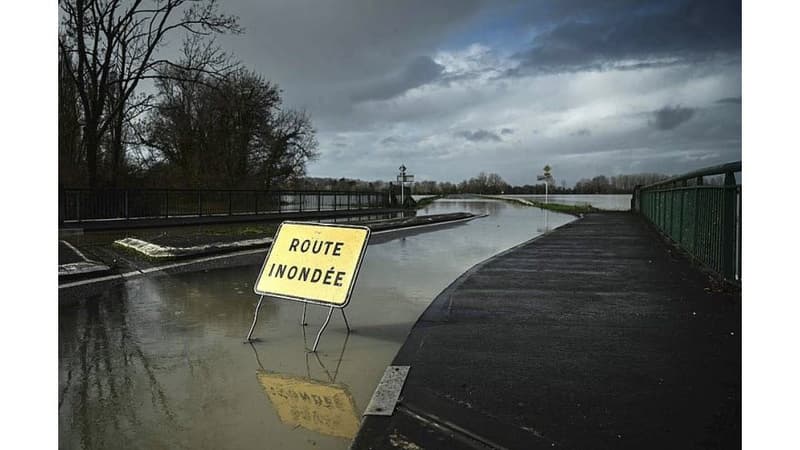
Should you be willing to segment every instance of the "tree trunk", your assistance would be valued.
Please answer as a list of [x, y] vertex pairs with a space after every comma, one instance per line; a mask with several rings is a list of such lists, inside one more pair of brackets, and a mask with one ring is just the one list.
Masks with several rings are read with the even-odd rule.
[[98, 183], [97, 176], [97, 171], [98, 165], [97, 160], [99, 149], [99, 145], [100, 141], [98, 133], [98, 127], [96, 122], [87, 122], [87, 123], [84, 129], [84, 143], [86, 152], [87, 168], [89, 187], [93, 189], [97, 187]]
[[112, 149], [112, 178], [111, 182], [113, 187], [118, 187], [121, 168], [124, 161], [124, 151], [122, 143], [123, 123], [122, 117], [116, 117], [112, 133], [112, 141], [111, 145]]

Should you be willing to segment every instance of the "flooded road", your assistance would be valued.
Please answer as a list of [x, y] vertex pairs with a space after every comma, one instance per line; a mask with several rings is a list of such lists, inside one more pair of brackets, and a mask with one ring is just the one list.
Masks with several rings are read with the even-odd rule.
[[574, 218], [506, 202], [487, 200], [439, 200], [420, 211], [419, 215], [466, 211], [490, 216], [461, 224], [373, 235], [347, 313], [353, 332], [348, 335], [340, 314], [335, 312], [315, 354], [307, 352], [325, 316], [326, 309], [309, 305], [306, 328], [299, 325], [302, 304], [265, 298], [254, 335], [259, 342], [243, 344], [258, 297], [252, 292], [259, 265], [134, 279], [74, 306], [59, 309], [59, 440], [61, 448], [314, 448], [347, 449], [375, 387], [417, 318], [440, 291], [476, 263]]

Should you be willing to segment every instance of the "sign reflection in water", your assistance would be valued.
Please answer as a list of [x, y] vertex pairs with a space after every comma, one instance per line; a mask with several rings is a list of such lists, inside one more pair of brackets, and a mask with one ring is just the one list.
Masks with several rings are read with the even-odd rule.
[[[306, 353], [307, 377], [273, 372], [266, 369], [261, 364], [256, 347], [252, 344], [259, 366], [256, 376], [282, 423], [293, 428], [298, 426], [319, 433], [340, 438], [353, 439], [358, 431], [359, 423], [359, 416], [353, 397], [345, 385], [335, 383], [349, 336], [349, 333], [344, 339], [342, 349], [333, 374], [326, 367], [317, 353]], [[327, 376], [327, 381], [311, 379], [309, 359], [314, 358]]]

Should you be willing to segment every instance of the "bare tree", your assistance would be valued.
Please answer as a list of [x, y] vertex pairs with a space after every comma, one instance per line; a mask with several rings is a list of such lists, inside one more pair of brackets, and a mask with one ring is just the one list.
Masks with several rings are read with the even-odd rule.
[[[154, 150], [159, 158], [178, 171], [178, 178], [184, 186], [200, 187], [203, 183], [218, 184], [218, 174], [227, 175], [229, 167], [223, 154], [231, 152], [230, 143], [227, 137], [230, 132], [239, 130], [238, 125], [231, 122], [243, 117], [252, 117], [252, 101], [242, 98], [235, 85], [242, 80], [242, 70], [217, 48], [196, 39], [187, 39], [184, 43], [182, 56], [178, 63], [162, 66], [156, 81], [157, 95], [147, 117], [137, 128], [136, 143]], [[243, 113], [241, 109], [249, 107], [251, 112]], [[275, 96], [277, 102], [277, 88], [272, 88]], [[255, 93], [256, 89], [250, 89], [246, 92]]]
[[295, 181], [305, 175], [306, 162], [315, 160], [318, 156], [315, 132], [309, 115], [304, 111], [287, 110], [280, 112], [264, 131], [269, 134], [261, 136], [266, 145], [259, 147], [253, 156], [259, 168], [258, 178], [265, 189]]
[[89, 186], [94, 187], [98, 184], [98, 157], [103, 136], [113, 127], [111, 146], [117, 154], [112, 157], [112, 164], [119, 165], [122, 155], [122, 122], [141, 106], [142, 99], [135, 99], [136, 88], [142, 80], [157, 77], [159, 67], [174, 63], [159, 57], [159, 52], [174, 34], [183, 32], [191, 35], [206, 36], [218, 33], [241, 31], [236, 18], [219, 13], [217, 0], [59, 0], [62, 16], [59, 50], [64, 57], [66, 71], [71, 77], [79, 97], [83, 116], [82, 145], [85, 150]]
[[59, 53], [59, 68], [58, 72], [59, 90], [58, 98], [59, 110], [59, 133], [58, 137], [59, 147], [59, 171], [62, 182], [75, 183], [82, 178], [81, 173], [85, 159], [80, 138], [80, 119], [81, 115], [80, 104], [72, 77], [67, 72], [66, 56]]
[[220, 176], [220, 182], [228, 187], [236, 187], [248, 182], [248, 177], [253, 171], [252, 160], [254, 154], [270, 143], [271, 125], [279, 111], [281, 100], [278, 87], [252, 71], [240, 69], [234, 72], [211, 88], [203, 91], [208, 114], [205, 122], [209, 133], [203, 143], [208, 147], [205, 153], [216, 158], [216, 169]]
[[281, 109], [280, 91], [277, 86], [256, 73], [239, 67], [225, 72], [224, 76], [212, 77], [195, 61], [198, 54], [204, 55], [208, 52], [194, 52], [195, 46], [189, 45], [184, 48], [184, 55], [179, 65], [165, 67], [157, 83], [158, 99], [147, 119], [141, 136], [142, 142], [156, 151], [170, 167], [177, 168], [182, 184], [192, 186], [209, 185], [229, 187], [251, 186], [266, 189], [293, 181], [304, 175], [306, 163], [316, 157], [317, 144], [310, 118], [305, 112]]

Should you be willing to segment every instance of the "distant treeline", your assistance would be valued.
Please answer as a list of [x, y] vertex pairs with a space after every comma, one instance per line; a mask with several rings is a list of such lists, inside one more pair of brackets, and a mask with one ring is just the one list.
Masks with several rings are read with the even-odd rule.
[[[475, 177], [456, 183], [448, 182], [422, 181], [414, 183], [412, 187], [414, 194], [426, 194], [439, 195], [469, 193], [484, 194], [545, 194], [545, 188], [544, 184], [513, 186], [504, 181], [497, 173], [481, 173]], [[643, 173], [611, 176], [600, 175], [589, 179], [581, 179], [572, 187], [567, 187], [564, 181], [555, 186], [549, 186], [549, 192], [555, 194], [623, 194], [632, 193], [635, 185], [646, 185], [667, 179], [669, 175], [650, 173]], [[310, 178], [306, 177], [299, 184], [304, 189], [327, 190], [384, 190], [389, 187], [389, 183], [382, 181], [367, 181], [342, 178], [338, 179], [330, 178]]]

